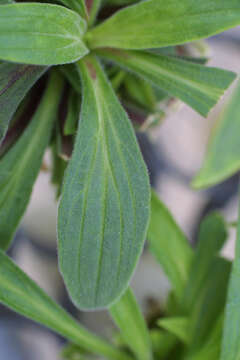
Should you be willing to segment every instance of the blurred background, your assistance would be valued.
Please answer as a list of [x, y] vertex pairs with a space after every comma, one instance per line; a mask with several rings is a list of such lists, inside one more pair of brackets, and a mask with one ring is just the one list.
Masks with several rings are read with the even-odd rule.
[[[205, 152], [210, 132], [230, 98], [234, 88], [234, 84], [206, 120], [182, 103], [178, 111], [170, 113], [166, 119], [158, 126], [145, 133], [139, 133], [138, 138], [146, 162], [150, 172], [152, 184], [156, 189], [160, 197], [171, 211], [178, 223], [193, 244], [196, 240], [196, 233], [201, 219], [208, 212], [214, 209], [219, 209], [228, 221], [236, 221], [238, 201], [237, 195], [238, 185], [238, 174], [219, 185], [203, 191], [193, 191], [190, 186], [190, 182], [201, 166]], [[79, 312], [71, 303], [67, 295], [57, 268], [56, 233], [56, 226], [57, 204], [55, 200], [55, 190], [50, 183], [50, 176], [48, 172], [41, 171], [36, 183], [30, 204], [9, 253], [23, 270], [29, 274], [46, 292], [75, 316], [89, 329], [107, 336], [111, 331], [113, 325], [106, 312]], [[54, 360], [61, 359], [60, 350], [64, 343], [62, 339], [44, 328], [17, 315], [4, 307], [0, 305], [0, 360]], [[145, 312], [152, 306], [161, 306], [165, 300], [169, 285], [163, 273], [146, 247], [131, 284], [138, 299]], [[240, 73], [240, 27], [208, 40], [211, 58], [208, 66], [216, 66]], [[233, 258], [234, 252], [235, 230], [232, 229], [227, 243], [223, 251], [228, 258]], [[49, 161], [46, 153], [46, 164]]]

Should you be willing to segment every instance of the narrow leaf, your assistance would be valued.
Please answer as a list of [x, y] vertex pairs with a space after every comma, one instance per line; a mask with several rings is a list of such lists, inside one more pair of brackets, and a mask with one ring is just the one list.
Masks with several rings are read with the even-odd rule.
[[154, 353], [154, 359], [166, 359], [172, 352], [174, 348], [177, 344], [178, 340], [176, 336], [168, 332], [164, 331], [160, 329], [155, 328], [150, 330], [150, 334], [152, 345], [152, 346]]
[[77, 66], [76, 62], [71, 64], [67, 64], [60, 66], [59, 65], [59, 69], [69, 82], [71, 85], [75, 90], [75, 91], [81, 95], [82, 91], [81, 86], [81, 82], [79, 78]]
[[44, 325], [78, 345], [91, 352], [103, 355], [110, 360], [131, 360], [128, 356], [113, 347], [108, 343], [87, 331], [82, 327], [63, 309], [50, 298], [43, 290], [39, 288], [37, 284], [32, 280], [15, 264], [11, 260], [11, 259], [0, 250], [0, 302], [18, 313]]
[[158, 198], [156, 194], [152, 191], [151, 210], [151, 215], [148, 233], [148, 238], [151, 252], [153, 253], [165, 272], [178, 297], [181, 298], [184, 289], [189, 275], [189, 271], [193, 256], [193, 252], [187, 240], [182, 232], [175, 222], [172, 216], [162, 202]]
[[188, 322], [188, 318], [186, 317], [166, 317], [168, 318], [163, 318], [158, 321], [157, 323], [158, 325], [174, 335], [185, 344], [188, 344], [190, 339], [189, 336]]
[[50, 139], [52, 126], [56, 118], [56, 114], [60, 100], [62, 85], [62, 80], [54, 73], [53, 73], [40, 104], [32, 120], [20, 138], [0, 161], [0, 248], [7, 249], [27, 206], [32, 190], [33, 185], [41, 166], [42, 158]]
[[225, 242], [227, 238], [227, 227], [223, 217], [217, 213], [213, 213], [204, 218], [201, 224], [198, 239], [198, 244], [194, 256], [191, 267], [189, 279], [186, 288], [183, 303], [187, 310], [193, 311], [194, 303], [198, 301], [199, 295], [204, 288], [208, 277], [210, 269], [215, 257], [217, 256]]
[[150, 52], [130, 51], [107, 50], [103, 51], [99, 51], [99, 54], [118, 63], [122, 67], [137, 74], [169, 94], [180, 99], [204, 116], [206, 116], [211, 109], [217, 102], [235, 78], [236, 76], [234, 73], [216, 68], [208, 67], [175, 57], [165, 55], [149, 53]]
[[136, 356], [140, 360], [147, 360], [152, 358], [151, 352], [151, 348], [150, 339], [147, 327], [144, 319], [140, 309], [132, 291], [129, 287], [122, 297], [113, 305], [109, 309], [111, 315], [113, 319], [121, 331], [123, 338], [125, 342]]
[[192, 184], [194, 188], [203, 188], [211, 186], [221, 182], [235, 173], [240, 169], [240, 139], [238, 135], [240, 124], [240, 82], [239, 82], [232, 99], [222, 117], [213, 132], [209, 143], [207, 153], [204, 160], [203, 166], [199, 173], [194, 179]]
[[221, 315], [217, 321], [209, 335], [207, 340], [203, 345], [190, 355], [186, 356], [186, 360], [203, 360], [208, 359], [215, 360], [219, 360], [220, 356], [221, 344], [222, 334], [223, 322], [223, 318], [222, 313]]
[[108, 306], [119, 297], [127, 287], [141, 252], [145, 238], [149, 214], [149, 184], [146, 169], [129, 120], [113, 91], [101, 68], [94, 59], [87, 58], [79, 63], [82, 79], [84, 93], [80, 121], [73, 155], [66, 173], [59, 210], [58, 223], [59, 251], [59, 263], [66, 285], [74, 303], [81, 308], [96, 308]]
[[240, 343], [239, 339], [240, 327], [240, 298], [239, 285], [240, 263], [240, 214], [239, 216], [237, 234], [236, 246], [235, 253], [235, 259], [233, 265], [230, 281], [228, 292], [227, 302], [225, 310], [224, 330], [223, 337], [221, 357], [221, 360], [240, 360]]
[[194, 308], [189, 321], [189, 332], [192, 338], [191, 343], [191, 348], [201, 348], [208, 338], [210, 333], [213, 328], [215, 323], [224, 310], [224, 307], [226, 303], [227, 291], [231, 269], [231, 262], [221, 257], [216, 257], [210, 267], [209, 274], [202, 292], [198, 294], [197, 304]]
[[88, 51], [82, 40], [86, 27], [86, 22], [76, 13], [62, 6], [37, 3], [20, 3], [16, 4], [5, 5], [1, 7], [0, 16], [0, 59], [3, 60], [28, 64], [43, 65], [54, 65], [74, 62], [88, 53]]
[[67, 108], [67, 115], [65, 120], [64, 127], [63, 131], [66, 136], [75, 134], [76, 131], [79, 118], [80, 110], [81, 100], [77, 93], [72, 89], [70, 91]]
[[90, 48], [103, 47], [110, 47], [130, 49], [142, 49], [163, 47], [180, 44], [208, 37], [216, 34], [240, 24], [240, 4], [238, 0], [203, 0], [199, 1], [191, 0], [147, 0], [121, 10], [89, 32], [87, 36]]
[[60, 0], [61, 3], [73, 10], [79, 13], [81, 17], [82, 17], [87, 20], [88, 19], [87, 8], [86, 10], [85, 0]]
[[4, 63], [0, 63], [0, 145], [4, 138], [8, 128], [11, 119], [16, 110], [28, 91], [40, 77], [47, 69], [46, 67], [23, 65], [7, 63], [3, 62]]

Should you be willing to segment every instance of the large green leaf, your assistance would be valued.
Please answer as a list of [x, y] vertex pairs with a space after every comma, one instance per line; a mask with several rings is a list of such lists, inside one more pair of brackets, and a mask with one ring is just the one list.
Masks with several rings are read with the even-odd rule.
[[108, 343], [87, 331], [82, 327], [63, 309], [50, 298], [43, 290], [39, 288], [37, 284], [32, 280], [15, 264], [11, 260], [11, 259], [0, 250], [0, 302], [18, 313], [44, 325], [65, 337], [74, 343], [79, 345], [88, 351], [99, 354], [110, 360], [131, 360], [131, 358], [113, 347]]
[[88, 53], [88, 50], [82, 40], [86, 27], [86, 22], [76, 13], [62, 6], [36, 3], [19, 3], [15, 4], [5, 5], [1, 7], [0, 16], [0, 59], [3, 60], [28, 64], [43, 65], [52, 65], [68, 63], [76, 61]]
[[211, 137], [207, 152], [202, 169], [200, 171], [193, 181], [192, 185], [196, 188], [202, 188], [214, 185], [224, 180], [232, 175], [240, 169], [240, 138], [238, 135], [240, 127], [240, 81], [231, 101], [219, 122], [215, 128]]
[[79, 63], [82, 79], [84, 93], [79, 127], [72, 158], [68, 167], [63, 187], [63, 193], [59, 209], [58, 226], [59, 248], [59, 264], [69, 292], [75, 304], [81, 308], [96, 308], [108, 306], [122, 294], [128, 284], [141, 252], [145, 238], [149, 215], [149, 183], [145, 165], [136, 142], [135, 136], [129, 120], [113, 91], [101, 68], [94, 59], [87, 58]]
[[193, 252], [184, 235], [165, 206], [158, 198], [156, 194], [152, 191], [151, 208], [151, 215], [148, 233], [148, 238], [151, 252], [153, 253], [165, 272], [178, 297], [181, 298], [184, 289], [189, 275], [189, 271], [193, 256]]
[[152, 359], [150, 338], [146, 324], [140, 309], [136, 300], [133, 293], [130, 288], [129, 288], [120, 299], [113, 305], [109, 309], [110, 313], [120, 330], [121, 330], [122, 336], [125, 342], [129, 347], [136, 355], [138, 360], [147, 360]]
[[228, 292], [227, 302], [225, 310], [224, 330], [223, 337], [221, 357], [221, 360], [240, 360], [240, 340], [239, 336], [240, 330], [240, 293], [239, 289], [240, 267], [240, 215], [239, 215], [236, 246], [235, 253], [235, 259], [233, 265], [230, 281]]
[[7, 131], [10, 121], [18, 106], [25, 96], [28, 91], [39, 78], [47, 69], [46, 67], [35, 66], [27, 65], [23, 65], [8, 63], [2, 62], [4, 63], [0, 63], [0, 145]]
[[42, 158], [49, 141], [53, 124], [56, 119], [56, 115], [61, 95], [62, 81], [55, 73], [53, 73], [40, 104], [32, 120], [20, 138], [0, 161], [0, 248], [5, 249], [7, 248], [14, 234], [28, 203], [32, 190], [33, 185], [41, 166]]
[[183, 302], [183, 305], [186, 309], [186, 311], [193, 311], [194, 304], [198, 302], [199, 295], [204, 288], [208, 277], [210, 269], [215, 257], [219, 253], [227, 238], [227, 228], [224, 219], [219, 213], [213, 213], [205, 217], [200, 226], [197, 249], [196, 249], [192, 263], [188, 282], [186, 286]]
[[130, 51], [107, 50], [98, 52], [103, 56], [116, 62], [122, 67], [134, 72], [148, 81], [157, 86], [169, 94], [179, 98], [200, 113], [201, 115], [206, 116], [232, 82], [236, 76], [234, 73], [215, 68], [208, 67], [188, 61], [182, 60], [176, 57], [137, 51]]
[[240, 24], [240, 5], [239, 0], [203, 0], [199, 1], [193, 0], [147, 0], [119, 11], [110, 18], [92, 30], [86, 35], [90, 48], [103, 47], [110, 47], [130, 49], [140, 49], [164, 47], [174, 45], [181, 44], [195, 40], [208, 37]]

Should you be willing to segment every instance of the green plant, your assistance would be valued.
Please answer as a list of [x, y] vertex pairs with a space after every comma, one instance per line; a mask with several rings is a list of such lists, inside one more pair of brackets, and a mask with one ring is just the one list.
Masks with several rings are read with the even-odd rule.
[[[238, 0], [204, 0], [197, 2], [190, 0], [105, 1], [59, 0], [62, 5], [42, 3], [14, 3], [10, 0], [0, 0], [0, 139], [1, 143], [0, 174], [0, 268], [0, 300], [15, 310], [53, 329], [75, 344], [64, 352], [69, 357], [80, 352], [79, 345], [85, 352], [82, 356], [88, 358], [90, 352], [112, 359], [137, 359], [166, 358], [171, 351], [177, 351], [180, 356], [203, 356], [198, 351], [205, 351], [206, 339], [215, 339], [218, 354], [225, 296], [230, 264], [216, 255], [225, 239], [224, 222], [215, 214], [202, 228], [213, 241], [211, 252], [206, 252], [205, 235], [195, 254], [167, 211], [153, 194], [149, 236], [150, 245], [168, 275], [173, 287], [166, 310], [167, 317], [156, 322], [167, 331], [153, 329], [149, 332], [128, 285], [142, 250], [149, 222], [150, 202], [150, 189], [147, 172], [127, 112], [139, 121], [147, 117], [156, 120], [163, 116], [163, 106], [173, 97], [179, 98], [205, 117], [235, 78], [235, 73], [205, 66], [206, 59], [200, 51], [197, 58], [184, 44], [205, 38], [240, 24], [240, 5]], [[52, 180], [61, 196], [58, 217], [58, 243], [59, 267], [72, 300], [80, 309], [93, 309], [108, 307], [122, 334], [119, 340], [120, 346], [113, 346], [86, 331], [39, 289], [5, 254], [28, 203], [34, 182], [40, 169], [44, 153], [50, 144], [53, 160]], [[208, 295], [220, 279], [218, 271], [211, 271], [213, 279], [204, 280], [211, 269], [221, 269], [226, 282], [218, 306], [213, 306], [203, 326], [198, 316], [208, 308]], [[166, 241], [169, 237], [179, 250], [176, 255]], [[201, 327], [201, 337], [195, 340], [196, 325]], [[35, 93], [42, 93], [40, 99], [33, 101]], [[190, 268], [198, 281], [191, 279]], [[231, 286], [235, 289], [234, 274]], [[228, 333], [224, 340], [228, 346]], [[164, 342], [164, 348], [156, 348]], [[193, 334], [189, 337], [189, 326]]]

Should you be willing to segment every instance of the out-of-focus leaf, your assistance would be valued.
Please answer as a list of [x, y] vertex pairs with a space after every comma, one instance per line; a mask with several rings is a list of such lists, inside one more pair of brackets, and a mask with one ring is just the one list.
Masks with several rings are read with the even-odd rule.
[[174, 335], [185, 344], [188, 344], [190, 340], [189, 334], [188, 323], [188, 318], [186, 317], [169, 317], [165, 318], [159, 319], [157, 323], [158, 325]]
[[80, 108], [81, 102], [80, 98], [76, 92], [72, 90], [70, 90], [69, 98], [68, 100], [68, 104], [67, 115], [65, 120], [63, 132], [66, 136], [75, 134], [77, 127], [78, 122], [80, 115]]
[[87, 36], [90, 48], [103, 47], [109, 47], [131, 49], [136, 49], [157, 48], [180, 44], [211, 36], [240, 24], [240, 4], [238, 0], [203, 0], [199, 1], [191, 0], [147, 0], [119, 11], [107, 20], [90, 31]]
[[197, 304], [194, 308], [189, 321], [189, 332], [191, 335], [191, 348], [201, 348], [208, 338], [213, 328], [216, 321], [223, 312], [225, 304], [226, 304], [227, 290], [231, 269], [231, 262], [223, 258], [216, 257], [212, 263], [211, 267], [209, 269], [209, 274], [206, 280], [204, 291], [198, 294]]
[[123, 338], [125, 342], [136, 356], [140, 360], [145, 360], [152, 359], [151, 346], [148, 330], [144, 319], [140, 309], [134, 296], [134, 295], [129, 287], [122, 297], [113, 305], [109, 309], [111, 315], [113, 319], [121, 331]]
[[105, 356], [106, 359], [117, 360], [130, 360], [132, 359], [100, 338], [89, 332], [82, 327], [63, 309], [50, 298], [43, 290], [39, 288], [37, 284], [32, 280], [17, 266], [11, 261], [11, 259], [0, 250], [0, 302], [18, 313], [44, 325], [58, 333], [74, 343], [80, 346], [90, 352]]
[[62, 91], [62, 80], [54, 72], [49, 80], [49, 84], [46, 90], [39, 106], [29, 125], [19, 139], [10, 149], [0, 161], [0, 248], [7, 249], [26, 208], [30, 198], [34, 182], [40, 169], [44, 152], [49, 142], [53, 124], [56, 119], [56, 115]]
[[215, 360], [219, 360], [220, 356], [221, 344], [222, 335], [223, 321], [223, 316], [221, 315], [217, 321], [214, 327], [208, 337], [206, 341], [203, 345], [190, 355], [186, 355], [186, 360], [204, 360], [208, 359]]
[[0, 18], [0, 59], [13, 62], [38, 65], [53, 65], [69, 63], [76, 61], [88, 53], [88, 50], [82, 40], [83, 35], [86, 29], [86, 22], [76, 13], [62, 6], [39, 3], [14, 3], [16, 4], [5, 5], [1, 7]]
[[40, 77], [48, 68], [40, 66], [22, 65], [9, 63], [2, 62], [4, 63], [0, 63], [0, 145], [6, 133], [11, 119], [16, 110], [28, 91]]
[[124, 68], [135, 73], [171, 95], [180, 99], [204, 116], [206, 116], [235, 78], [237, 76], [232, 72], [223, 70], [216, 68], [211, 68], [175, 57], [158, 54], [158, 55], [149, 52], [131, 51], [107, 50], [100, 50], [99, 54], [117, 63]]
[[205, 217], [200, 226], [197, 249], [196, 249], [192, 263], [188, 282], [186, 288], [183, 301], [183, 305], [187, 311], [192, 311], [195, 302], [198, 302], [199, 295], [204, 288], [208, 277], [209, 277], [209, 272], [216, 255], [219, 253], [227, 238], [227, 227], [223, 217], [217, 213], [213, 213]]
[[151, 214], [150, 223], [148, 231], [148, 238], [151, 252], [153, 253], [168, 277], [171, 284], [175, 291], [178, 298], [181, 298], [184, 289], [189, 275], [189, 271], [193, 256], [193, 252], [187, 240], [182, 232], [175, 222], [171, 214], [162, 202], [158, 198], [156, 194], [152, 190], [151, 209]]
[[81, 87], [81, 83], [78, 72], [77, 65], [78, 64], [74, 63], [72, 64], [66, 64], [62, 66], [59, 67], [59, 69], [64, 75], [75, 90], [77, 92], [81, 95], [82, 91]]
[[58, 218], [59, 258], [60, 268], [73, 301], [79, 308], [99, 308], [108, 306], [121, 296], [126, 289], [142, 250], [148, 224], [150, 195], [148, 175], [129, 120], [113, 91], [102, 69], [94, 58], [87, 57], [79, 63], [83, 86], [83, 98], [81, 114], [74, 150], [65, 177]]
[[220, 360], [236, 360], [240, 359], [240, 340], [239, 336], [240, 330], [240, 294], [239, 289], [240, 267], [240, 210], [239, 215], [237, 231], [237, 237], [235, 253], [235, 259], [233, 264], [229, 287], [228, 291], [227, 302], [225, 310], [224, 328], [222, 346], [221, 355]]
[[151, 338], [153, 351], [156, 358], [156, 359], [165, 360], [167, 357], [171, 352], [176, 345], [178, 341], [177, 337], [169, 332], [163, 331], [159, 329], [154, 329], [150, 330], [150, 336]]
[[209, 143], [207, 153], [202, 168], [193, 181], [192, 184], [194, 188], [202, 188], [214, 185], [224, 180], [237, 172], [240, 168], [240, 139], [238, 135], [240, 124], [240, 81], [231, 100], [222, 117], [213, 132]]

